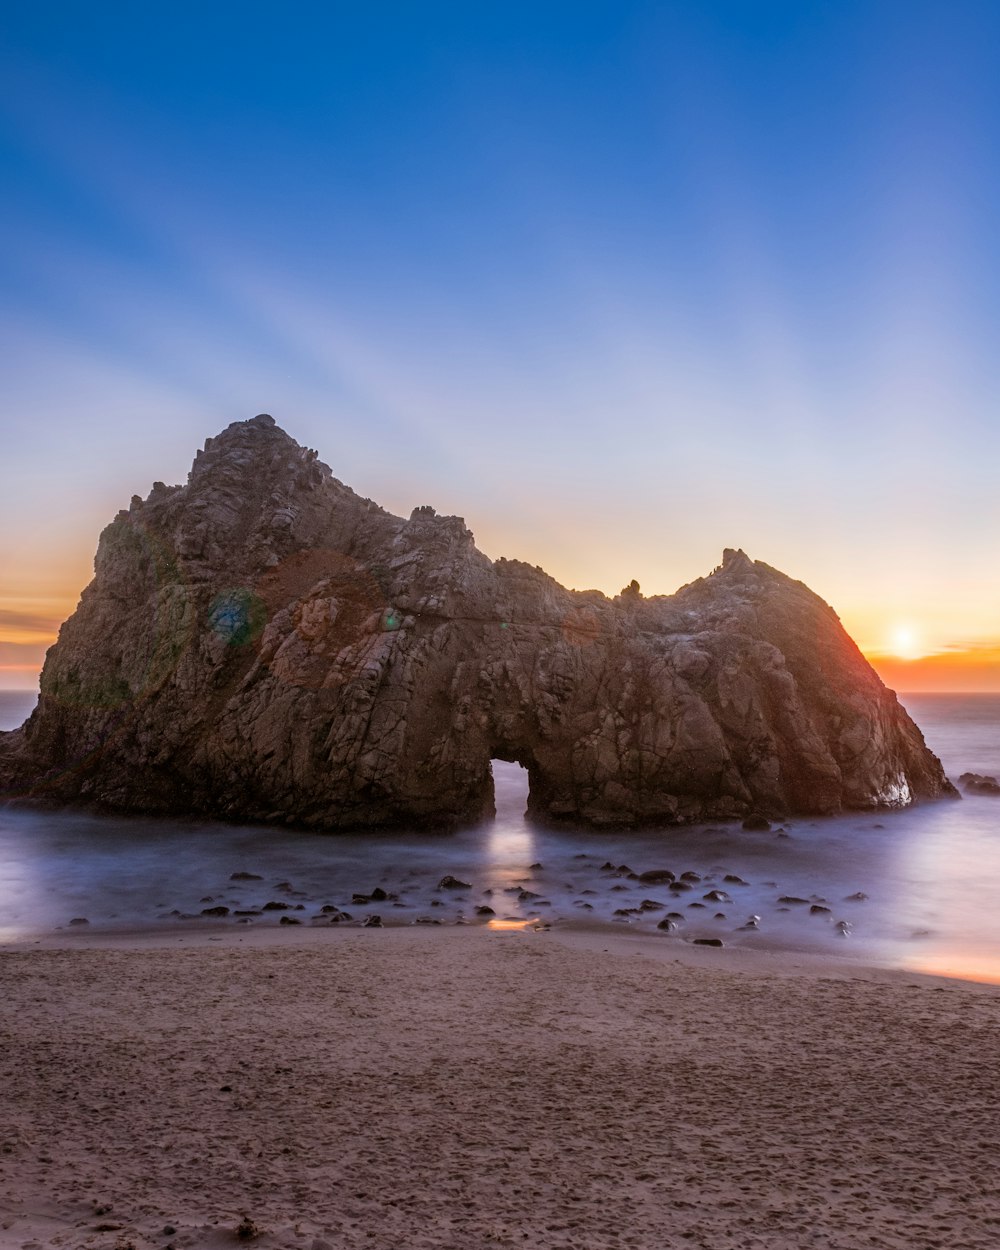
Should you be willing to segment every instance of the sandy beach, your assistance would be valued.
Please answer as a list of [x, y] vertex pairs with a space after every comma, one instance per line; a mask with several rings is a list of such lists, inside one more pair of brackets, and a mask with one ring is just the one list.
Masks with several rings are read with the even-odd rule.
[[68, 936], [0, 951], [3, 992], [0, 1091], [0, 1247], [208, 1248], [240, 1244], [237, 1227], [248, 1220], [266, 1247], [462, 1248], [499, 1246], [751, 1248], [994, 1247], [1000, 1237], [1000, 1183], [997, 1179], [1000, 989], [793, 955], [744, 955], [606, 934], [420, 929]]

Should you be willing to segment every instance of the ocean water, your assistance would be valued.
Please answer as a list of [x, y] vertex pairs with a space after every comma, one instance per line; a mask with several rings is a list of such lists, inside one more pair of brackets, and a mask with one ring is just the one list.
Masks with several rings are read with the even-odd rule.
[[[793, 949], [853, 956], [901, 967], [1000, 982], [1000, 797], [974, 796], [917, 805], [897, 812], [864, 813], [813, 821], [797, 819], [763, 834], [723, 825], [636, 833], [536, 829], [525, 821], [526, 776], [519, 766], [494, 762], [498, 817], [493, 822], [447, 834], [326, 835], [213, 823], [100, 817], [85, 813], [0, 807], [0, 941], [69, 928], [71, 919], [86, 919], [93, 929], [235, 924], [235, 917], [210, 921], [200, 916], [208, 906], [255, 912], [271, 900], [289, 908], [246, 918], [254, 925], [277, 924], [282, 914], [308, 925], [330, 923], [318, 909], [326, 903], [348, 911], [355, 923], [376, 912], [385, 923], [489, 923], [475, 909], [490, 906], [494, 921], [537, 921], [559, 925], [615, 925], [671, 943], [718, 937], [728, 946]], [[964, 770], [1000, 775], [1000, 695], [924, 695], [903, 699], [953, 780]], [[687, 890], [643, 884], [627, 874], [661, 868], [697, 874]], [[34, 697], [0, 692], [0, 728], [17, 725], [30, 710]], [[353, 894], [368, 894], [377, 886], [398, 898], [355, 905]], [[468, 884], [462, 889], [437, 888], [446, 873]], [[678, 918], [672, 933], [656, 927], [671, 912]], [[254, 873], [260, 880], [231, 880], [233, 873]], [[714, 889], [726, 892], [722, 901], [703, 897]]]

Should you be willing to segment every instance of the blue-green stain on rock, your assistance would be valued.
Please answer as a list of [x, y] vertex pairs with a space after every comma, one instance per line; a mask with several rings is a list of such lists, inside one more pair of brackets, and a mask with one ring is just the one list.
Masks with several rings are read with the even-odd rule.
[[401, 624], [401, 617], [395, 610], [390, 608], [384, 613], [383, 624], [385, 629], [391, 631], [399, 629]]
[[266, 622], [266, 609], [262, 600], [247, 587], [221, 592], [213, 601], [209, 610], [209, 623], [215, 633], [232, 646], [242, 646], [258, 638]]

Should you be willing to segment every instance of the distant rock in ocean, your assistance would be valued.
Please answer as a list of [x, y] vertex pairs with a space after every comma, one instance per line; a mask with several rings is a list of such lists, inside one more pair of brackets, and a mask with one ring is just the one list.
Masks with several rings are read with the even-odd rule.
[[644, 597], [634, 582], [613, 600], [598, 591], [569, 592], [536, 566], [482, 555], [462, 519], [418, 507], [406, 521], [359, 497], [265, 415], [232, 425], [199, 452], [185, 486], [155, 485], [145, 501], [137, 497], [101, 534], [93, 579], [45, 660], [38, 708], [20, 730], [0, 735], [0, 784], [7, 796], [97, 804], [108, 809], [286, 823], [326, 829], [450, 824], [484, 817], [494, 810], [490, 758], [520, 761], [530, 777], [529, 811], [535, 818], [601, 825], [754, 818], [903, 806], [915, 799], [955, 793], [913, 722], [861, 655], [830, 607], [800, 583], [736, 550], [726, 550], [721, 567], [670, 596]]
[[959, 778], [960, 785], [969, 793], [995, 796], [1000, 795], [1000, 784], [994, 776], [965, 772]]

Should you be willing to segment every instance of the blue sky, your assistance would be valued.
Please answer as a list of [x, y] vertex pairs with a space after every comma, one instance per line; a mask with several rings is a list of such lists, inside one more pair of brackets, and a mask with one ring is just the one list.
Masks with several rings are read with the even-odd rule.
[[724, 545], [738, 545], [815, 586], [873, 652], [908, 627], [920, 650], [989, 646], [1000, 638], [1000, 582], [992, 573], [998, 528], [996, 351], [1000, 5], [869, 3], [214, 5], [55, 4], [6, 10], [0, 35], [0, 230], [0, 327], [5, 345], [0, 506], [0, 667], [32, 664], [41, 644], [26, 627], [64, 616], [87, 578], [99, 528], [155, 479], [182, 481], [197, 445], [231, 421], [267, 410], [357, 489], [401, 513], [424, 501], [465, 516], [488, 555], [522, 556], [572, 585], [615, 591], [634, 576], [650, 591], [669, 591], [714, 566]]

